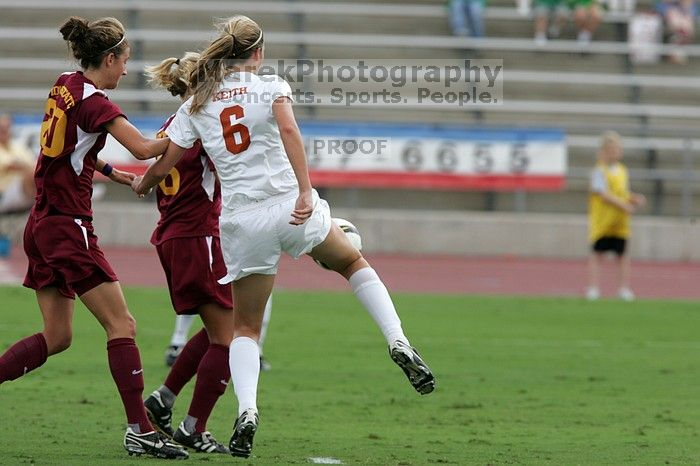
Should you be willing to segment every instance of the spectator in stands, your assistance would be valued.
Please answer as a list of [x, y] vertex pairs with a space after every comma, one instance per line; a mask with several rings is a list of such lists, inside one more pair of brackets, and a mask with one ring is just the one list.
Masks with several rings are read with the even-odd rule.
[[12, 118], [6, 114], [0, 114], [0, 213], [22, 210], [28, 210], [33, 204], [36, 191], [33, 177], [34, 171], [35, 159], [27, 148], [23, 145], [12, 141]]
[[587, 46], [591, 41], [593, 35], [599, 26], [602, 20], [602, 8], [598, 0], [571, 0], [571, 6], [573, 10], [573, 18], [578, 31], [578, 43], [582, 46]]
[[475, 37], [479, 38], [484, 36], [484, 29], [483, 14], [486, 0], [449, 0], [448, 5], [450, 12], [449, 16], [451, 28], [454, 35], [466, 37]]
[[630, 235], [630, 218], [632, 213], [645, 205], [646, 201], [643, 195], [630, 192], [627, 169], [620, 161], [623, 153], [620, 136], [616, 132], [608, 131], [603, 134], [601, 147], [598, 153], [598, 160], [591, 177], [589, 204], [589, 238], [592, 248], [589, 264], [589, 286], [586, 296], [590, 301], [600, 298], [599, 273], [601, 258], [605, 252], [615, 252], [619, 268], [619, 297], [626, 301], [631, 301], [635, 298], [630, 286], [630, 262], [626, 251], [627, 241]]
[[[535, 0], [534, 15], [535, 13], [535, 42], [539, 45], [546, 45], [548, 38], [556, 38], [559, 36], [561, 29], [565, 27], [568, 21], [569, 10], [564, 0]], [[552, 25], [548, 27], [550, 20], [550, 16], [553, 16]]]
[[662, 0], [656, 4], [656, 10], [663, 17], [665, 28], [665, 32], [668, 42], [675, 45], [676, 49], [668, 56], [670, 62], [678, 64], [684, 64], [687, 60], [687, 55], [681, 47], [692, 42], [694, 35], [694, 24], [699, 11], [698, 6], [693, 0]]

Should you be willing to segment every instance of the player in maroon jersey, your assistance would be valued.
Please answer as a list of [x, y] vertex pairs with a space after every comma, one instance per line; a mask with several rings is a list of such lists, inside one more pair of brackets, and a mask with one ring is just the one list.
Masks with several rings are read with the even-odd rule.
[[[219, 242], [219, 217], [221, 209], [221, 196], [220, 185], [212, 163], [199, 143], [188, 150], [166, 178], [155, 188], [161, 217], [151, 239], [156, 248], [166, 276], [173, 307], [178, 315], [199, 314], [205, 326], [187, 342], [161, 387], [153, 392], [144, 402], [150, 418], [156, 427], [182, 445], [200, 452], [229, 454], [229, 450], [214, 439], [206, 429], [207, 420], [217, 400], [225, 391], [230, 375], [228, 363], [228, 348], [233, 335], [233, 310], [231, 285], [219, 285], [217, 279], [227, 274]], [[188, 53], [182, 59], [170, 58], [157, 65], [146, 69], [152, 85], [166, 89], [173, 95], [184, 99], [188, 97], [187, 77], [199, 58], [198, 54]], [[174, 432], [171, 423], [173, 405], [178, 394], [196, 372], [197, 379], [188, 414]], [[164, 137], [172, 115], [158, 133], [158, 137]]]
[[[24, 246], [29, 264], [24, 285], [35, 290], [44, 322], [43, 331], [17, 342], [0, 357], [0, 383], [18, 378], [43, 364], [48, 357], [67, 349], [71, 345], [74, 298], [76, 294], [102, 325], [106, 332], [109, 367], [125, 408], [128, 423], [123, 444], [130, 455], [143, 453], [162, 458], [188, 458], [187, 452], [163, 438], [151, 425], [142, 402], [143, 372], [135, 339], [135, 322], [128, 309], [117, 278], [99, 247], [92, 226], [91, 194], [94, 170], [99, 167], [106, 176], [115, 173], [110, 166], [98, 161], [98, 152], [103, 148], [107, 134], [111, 134], [138, 158], [145, 159], [161, 154], [167, 146], [168, 139], [148, 140], [129, 123], [118, 106], [109, 101], [103, 90], [116, 88], [122, 76], [126, 75], [126, 64], [130, 51], [123, 26], [115, 18], [104, 18], [92, 22], [72, 16], [59, 29], [84, 71], [62, 73], [50, 91], [41, 130], [41, 147], [35, 173], [37, 197], [24, 232]], [[125, 180], [134, 177], [118, 172]]]

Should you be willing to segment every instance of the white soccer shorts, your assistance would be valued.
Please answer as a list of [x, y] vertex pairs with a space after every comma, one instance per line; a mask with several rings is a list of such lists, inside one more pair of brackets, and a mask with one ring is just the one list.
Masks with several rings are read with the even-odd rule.
[[311, 216], [303, 225], [290, 225], [294, 208], [298, 193], [294, 192], [274, 197], [258, 203], [238, 209], [232, 212], [223, 208], [220, 220], [220, 236], [222, 250], [227, 269], [227, 275], [219, 280], [222, 285], [252, 274], [276, 274], [282, 251], [296, 259], [309, 252], [326, 238], [331, 228], [331, 214], [327, 202], [319, 197], [318, 193], [313, 190], [313, 211]]

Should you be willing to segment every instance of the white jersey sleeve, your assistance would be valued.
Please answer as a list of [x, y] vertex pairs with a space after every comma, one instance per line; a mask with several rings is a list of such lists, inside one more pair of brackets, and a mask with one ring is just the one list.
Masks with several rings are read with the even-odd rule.
[[601, 168], [597, 167], [591, 172], [590, 188], [591, 192], [600, 194], [608, 191], [608, 185], [605, 174]]
[[191, 148], [198, 139], [200, 139], [194, 126], [190, 118], [189, 111], [189, 104], [192, 100], [187, 100], [178, 110], [175, 117], [165, 131], [165, 132], [172, 142], [181, 147], [187, 149]]
[[291, 88], [288, 82], [282, 78], [276, 75], [268, 76], [264, 77], [269, 79], [267, 92], [269, 93], [270, 97], [270, 104], [274, 103], [275, 100], [281, 97], [288, 97], [293, 103], [293, 96]]

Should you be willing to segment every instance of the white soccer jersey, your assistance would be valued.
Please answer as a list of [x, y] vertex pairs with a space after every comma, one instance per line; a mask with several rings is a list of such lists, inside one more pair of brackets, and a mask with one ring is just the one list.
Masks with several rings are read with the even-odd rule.
[[288, 83], [278, 76], [260, 76], [247, 72], [228, 74], [207, 103], [197, 114], [190, 115], [191, 98], [181, 106], [166, 132], [172, 142], [184, 148], [189, 148], [200, 138], [205, 150], [214, 163], [221, 182], [223, 207], [232, 210], [278, 195], [298, 190], [298, 185], [292, 168], [281, 141], [279, 130], [272, 111], [272, 102], [282, 96], [293, 97]]

